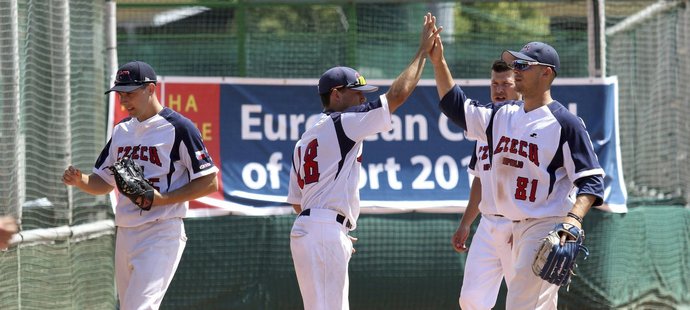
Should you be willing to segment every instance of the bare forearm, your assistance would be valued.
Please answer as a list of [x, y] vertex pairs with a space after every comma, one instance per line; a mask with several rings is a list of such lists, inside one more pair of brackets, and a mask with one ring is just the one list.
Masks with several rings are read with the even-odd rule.
[[446, 59], [442, 59], [442, 60], [434, 64], [434, 69], [435, 79], [437, 86], [437, 91], [440, 99], [442, 99], [451, 89], [455, 84], [452, 76], [445, 60]]
[[81, 174], [81, 181], [73, 185], [77, 187], [81, 190], [92, 195], [103, 195], [109, 193], [113, 190], [113, 186], [110, 185], [104, 181], [101, 177], [96, 174]]
[[408, 66], [395, 80], [386, 94], [387, 99], [391, 113], [401, 106], [410, 95], [418, 83], [421, 78], [426, 59], [425, 57], [426, 53], [420, 48], [411, 62]]
[[[596, 196], [587, 194], [582, 194], [577, 196], [576, 201], [572, 208], [570, 212], [576, 216], [582, 219], [587, 213], [596, 200], [597, 198]], [[583, 227], [582, 226], [577, 219], [567, 216], [565, 222], [570, 223], [579, 227]]]
[[481, 183], [479, 178], [475, 177], [472, 184], [469, 198], [468, 205], [462, 217], [460, 225], [463, 226], [470, 226], [474, 222], [476, 218], [480, 213], [478, 206], [481, 200]]
[[154, 199], [154, 205], [157, 206], [171, 204], [188, 201], [205, 196], [218, 191], [217, 173], [213, 173], [208, 175], [195, 179], [180, 188], [170, 192], [164, 193], [159, 193]]

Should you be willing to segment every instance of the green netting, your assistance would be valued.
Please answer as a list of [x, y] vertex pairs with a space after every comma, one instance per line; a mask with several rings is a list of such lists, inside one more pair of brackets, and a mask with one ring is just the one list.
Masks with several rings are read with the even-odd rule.
[[[675, 309], [690, 306], [690, 261], [687, 255], [690, 250], [690, 209], [667, 206], [645, 206], [634, 208], [624, 215], [592, 210], [585, 219], [584, 225], [587, 232], [586, 244], [591, 251], [590, 258], [580, 262], [569, 291], [561, 288], [558, 309]], [[177, 273], [162, 305], [163, 309], [301, 309], [302, 304], [289, 249], [289, 232], [295, 216], [256, 217], [238, 216], [190, 219], [184, 220], [189, 240]], [[389, 215], [361, 215], [355, 234], [360, 239], [355, 245], [356, 251], [350, 263], [350, 300], [352, 309], [456, 309], [466, 255], [454, 253], [449, 241], [459, 222], [456, 214], [434, 214], [408, 213]], [[505, 308], [503, 295], [497, 303], [497, 309]]]
[[[504, 49], [518, 49], [529, 41], [540, 40], [549, 42], [562, 51], [563, 77], [587, 76], [587, 20], [586, 1], [533, 1], [521, 3], [468, 1], [462, 3], [442, 2], [420, 4], [416, 3], [308, 3], [274, 4], [210, 2], [182, 3], [154, 1], [123, 2], [118, 4], [118, 51], [121, 64], [132, 59], [142, 59], [152, 63], [162, 75], [203, 76], [228, 76], [310, 78], [318, 77], [325, 69], [338, 64], [356, 67], [370, 78], [395, 78], [408, 63], [417, 48], [423, 15], [430, 10], [439, 16], [439, 24], [443, 26], [449, 63], [455, 75], [465, 78], [485, 78], [487, 70]], [[424, 77], [433, 78], [433, 71], [427, 70]]]
[[[106, 102], [103, 94], [106, 78], [104, 68], [104, 1], [78, 0], [0, 0], [0, 215], [11, 215], [21, 219], [22, 231], [68, 225], [76, 225], [113, 217], [106, 196], [93, 196], [68, 189], [62, 182], [63, 171], [70, 163], [86, 172], [90, 171], [99, 152], [105, 143], [106, 127]], [[40, 240], [39, 244], [16, 247], [7, 252], [0, 252], [0, 309], [114, 309], [114, 288], [112, 264], [113, 248], [112, 236], [81, 241], [71, 240]]]
[[[0, 74], [0, 102], [2, 109], [0, 136], [2, 166], [0, 214], [13, 214], [18, 216], [25, 212], [23, 230], [89, 222], [100, 216], [90, 206], [107, 203], [106, 196], [95, 197], [75, 190], [72, 195], [61, 179], [63, 171], [70, 163], [85, 171], [90, 171], [94, 161], [103, 146], [106, 132], [106, 100], [102, 93], [105, 86], [103, 25], [104, 3], [86, 0], [58, 1], [3, 0], [0, 4], [0, 48], [3, 52]], [[50, 207], [22, 210], [21, 205], [43, 198]]]
[[690, 124], [688, 117], [690, 90], [683, 82], [690, 71], [688, 56], [690, 25], [690, 13], [686, 3], [671, 1], [637, 1], [635, 6], [625, 6], [625, 2], [607, 2], [607, 61], [609, 74], [618, 76], [619, 86], [621, 148], [625, 177], [632, 195], [662, 197], [684, 197], [686, 202], [690, 200], [690, 166], [686, 157], [690, 151]]
[[0, 286], [0, 310], [25, 309], [115, 309], [114, 263], [114, 235], [110, 234], [95, 238], [80, 241], [64, 240], [15, 248], [5, 252], [0, 252]]

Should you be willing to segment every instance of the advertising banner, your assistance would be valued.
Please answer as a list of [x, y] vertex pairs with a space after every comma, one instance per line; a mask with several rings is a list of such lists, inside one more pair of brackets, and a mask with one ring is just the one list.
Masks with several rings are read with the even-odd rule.
[[[306, 128], [318, 120], [322, 107], [316, 90], [317, 80], [306, 80], [163, 77], [159, 86], [161, 102], [189, 118], [197, 125], [213, 159], [220, 169], [221, 192], [192, 202], [191, 216], [222, 214], [268, 215], [291, 212], [291, 207], [285, 203], [291, 166], [291, 156], [295, 143]], [[423, 211], [430, 212], [459, 212], [466, 206], [471, 182], [466, 170], [475, 144], [466, 139], [461, 129], [446, 118], [438, 109], [439, 98], [433, 80], [423, 80], [402, 107], [393, 114], [393, 130], [369, 137], [364, 144], [360, 188], [362, 213]], [[603, 79], [557, 79], [551, 95], [584, 120], [600, 162], [605, 171], [605, 204], [602, 209], [614, 212], [626, 212], [626, 193], [620, 160], [617, 114], [617, 81], [615, 77]], [[471, 99], [489, 101], [489, 80], [457, 80]], [[369, 84], [380, 86], [379, 92], [366, 94], [370, 100], [386, 92], [391, 80], [370, 80]], [[116, 107], [116, 121], [127, 115]]]

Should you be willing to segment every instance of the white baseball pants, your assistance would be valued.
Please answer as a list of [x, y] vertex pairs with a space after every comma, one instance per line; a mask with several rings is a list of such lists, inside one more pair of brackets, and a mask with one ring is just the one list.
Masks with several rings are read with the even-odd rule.
[[115, 255], [115, 272], [118, 295], [121, 310], [146, 310], [159, 308], [167, 289], [171, 282], [180, 260], [187, 240], [182, 219], [178, 218], [158, 220], [135, 227], [117, 227]]
[[459, 301], [461, 309], [466, 310], [492, 309], [495, 304], [504, 274], [507, 282], [512, 279], [513, 273], [510, 239], [512, 235], [513, 222], [506, 218], [493, 215], [482, 215], [478, 228], [473, 237], [466, 260], [462, 286]]
[[548, 217], [550, 218], [532, 219], [524, 220], [513, 224], [513, 250], [512, 254], [514, 266], [514, 276], [508, 285], [509, 286], [506, 302], [506, 310], [516, 309], [523, 310], [544, 310], [557, 309], [557, 303], [559, 286], [547, 282], [534, 274], [532, 270], [532, 266], [541, 240], [553, 229], [556, 224], [562, 222], [562, 217]]
[[290, 237], [290, 244], [292, 256], [305, 310], [349, 310], [348, 296], [349, 292], [348, 266], [352, 253], [353, 245], [348, 236], [348, 229], [342, 224], [336, 221], [337, 212], [325, 209], [311, 209], [309, 216], [298, 216], [293, 225]]

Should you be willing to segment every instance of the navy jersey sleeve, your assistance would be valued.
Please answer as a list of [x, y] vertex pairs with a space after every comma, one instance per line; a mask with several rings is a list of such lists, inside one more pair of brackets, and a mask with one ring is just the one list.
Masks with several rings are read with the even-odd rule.
[[189, 171], [190, 176], [190, 180], [218, 171], [217, 167], [214, 165], [213, 161], [204, 144], [199, 131], [190, 120], [175, 112], [169, 109], [165, 109], [160, 114], [168, 120], [175, 127], [175, 139], [171, 155], [171, 162], [181, 160], [185, 165]]
[[[103, 169], [105, 164], [105, 167], [115, 162], [119, 158], [109, 158], [110, 154], [110, 149], [112, 142], [112, 136], [102, 150], [99, 156], [96, 161], [94, 169]], [[113, 129], [113, 135], [117, 135], [117, 131], [119, 130], [117, 125], [124, 123], [132, 119], [129, 117], [124, 117]]]
[[578, 189], [577, 195], [589, 194], [590, 195], [596, 196], [596, 199], [592, 206], [596, 207], [603, 204], [604, 182], [603, 176], [599, 175], [592, 175], [590, 176], [583, 177], [575, 181], [575, 185], [579, 188]]
[[99, 156], [96, 161], [94, 169], [102, 169], [104, 164], [105, 164], [110, 154], [110, 148], [112, 140], [112, 138], [111, 138], [102, 150]]
[[486, 142], [487, 140], [486, 130], [494, 114], [494, 106], [490, 103], [481, 103], [475, 100], [469, 99], [459, 86], [455, 85], [441, 100], [439, 104], [441, 112], [453, 122], [465, 130], [465, 133], [468, 138]]
[[478, 144], [476, 141], [475, 143], [470, 161], [468, 165], [468, 173], [473, 175], [476, 176], [478, 175], [476, 166], [478, 161], [477, 153], [478, 151], [477, 146], [478, 148]]
[[569, 177], [579, 189], [578, 194], [590, 194], [598, 197], [597, 202], [600, 206], [603, 200], [604, 193], [603, 176], [605, 174], [599, 163], [589, 135], [582, 119], [572, 114], [566, 109], [562, 107], [557, 110], [553, 111], [562, 128], [561, 139], [564, 143], [562, 145], [563, 167], [564, 165]]
[[112, 186], [116, 186], [114, 178], [110, 172], [107, 168], [117, 160], [114, 156], [111, 151], [112, 137], [102, 150], [96, 162], [92, 171], [107, 183]]
[[176, 136], [179, 138], [181, 146], [180, 150], [182, 154], [180, 154], [181, 158], [189, 161], [188, 169], [190, 170], [190, 176], [192, 180], [197, 176], [205, 175], [202, 171], [210, 170], [215, 167], [213, 161], [204, 144], [199, 131], [190, 121], [186, 126], [176, 128]]
[[467, 126], [465, 118], [465, 112], [464, 105], [466, 100], [469, 100], [459, 86], [455, 85], [441, 100], [439, 104], [440, 109], [443, 114], [448, 117], [451, 121], [465, 130], [467, 129]]

